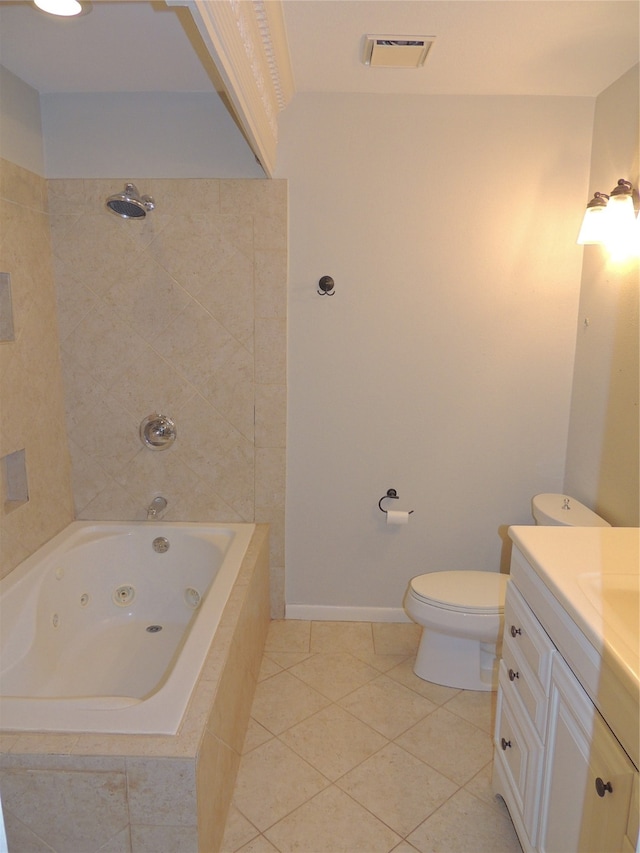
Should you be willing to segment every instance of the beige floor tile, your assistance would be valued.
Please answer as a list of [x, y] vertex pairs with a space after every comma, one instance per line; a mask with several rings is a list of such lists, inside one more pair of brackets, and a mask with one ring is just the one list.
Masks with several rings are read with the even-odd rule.
[[258, 831], [248, 819], [238, 811], [233, 803], [229, 809], [224, 835], [220, 851], [220, 853], [233, 853], [260, 835]]
[[372, 623], [374, 649], [377, 654], [389, 654], [416, 655], [422, 629], [419, 625], [412, 623]]
[[315, 768], [333, 781], [372, 755], [388, 743], [387, 739], [336, 705], [331, 705], [282, 734], [280, 739]]
[[406, 836], [458, 790], [458, 786], [397, 745], [389, 744], [343, 777], [336, 784], [402, 836]]
[[454, 697], [460, 692], [458, 689], [436, 684], [422, 679], [415, 675], [413, 669], [415, 658], [406, 658], [392, 669], [388, 670], [386, 674], [391, 678], [408, 687], [431, 701], [437, 705], [443, 705]]
[[370, 653], [374, 653], [372, 629], [371, 623], [357, 622], [348, 622], [314, 621], [311, 625], [311, 643], [310, 648], [312, 652], [353, 652], [357, 650]]
[[331, 787], [316, 796], [264, 833], [282, 853], [368, 853], [386, 853], [394, 848], [401, 840], [392, 830], [338, 789]]
[[307, 621], [289, 620], [274, 620], [270, 623], [265, 645], [265, 651], [292, 652], [309, 652], [311, 623]]
[[272, 733], [279, 734], [329, 704], [328, 699], [286, 671], [284, 671], [270, 678], [257, 684], [251, 714], [253, 718]]
[[327, 653], [313, 655], [302, 662], [290, 668], [290, 672], [325, 696], [335, 701], [351, 692], [379, 675], [377, 670], [352, 655], [344, 653]]
[[273, 737], [272, 733], [254, 719], [250, 718], [247, 729], [243, 746], [243, 753], [248, 752], [269, 740]]
[[311, 652], [288, 652], [270, 651], [264, 654], [272, 661], [276, 663], [281, 669], [287, 669], [301, 662], [311, 656]]
[[447, 851], [447, 853], [522, 853], [514, 828], [505, 809], [500, 813], [496, 808], [481, 801], [462, 788], [410, 835], [407, 840], [424, 853], [433, 853], [433, 851]]
[[328, 780], [276, 738], [244, 755], [240, 763], [234, 796], [234, 804], [249, 821], [262, 831], [290, 813], [328, 785]]
[[423, 681], [413, 673], [415, 625], [319, 622], [282, 620], [272, 622], [247, 734], [233, 802], [239, 810], [231, 813], [222, 853], [387, 853], [455, 853], [459, 851], [521, 853], [505, 804], [494, 795], [491, 787], [492, 729], [495, 707], [495, 694], [457, 690]]
[[263, 655], [258, 676], [258, 681], [264, 680], [282, 671], [283, 667], [266, 655]]
[[396, 742], [401, 746], [459, 785], [463, 785], [491, 760], [493, 751], [491, 737], [467, 721], [443, 708], [438, 708], [399, 737]]
[[493, 762], [491, 761], [464, 785], [465, 789], [478, 798], [489, 804], [499, 807], [503, 805], [501, 799], [494, 793], [491, 782], [492, 778]]
[[446, 709], [462, 717], [492, 735], [495, 723], [496, 691], [470, 691], [466, 690], [460, 692], [445, 704]]
[[253, 840], [241, 848], [237, 853], [278, 853], [277, 849], [262, 835], [259, 835]]
[[383, 674], [372, 681], [340, 700], [338, 704], [388, 738], [395, 738], [436, 709], [436, 705]]
[[369, 665], [381, 672], [386, 672], [400, 664], [406, 659], [406, 655], [384, 655], [368, 652], [363, 650], [355, 649], [352, 654]]

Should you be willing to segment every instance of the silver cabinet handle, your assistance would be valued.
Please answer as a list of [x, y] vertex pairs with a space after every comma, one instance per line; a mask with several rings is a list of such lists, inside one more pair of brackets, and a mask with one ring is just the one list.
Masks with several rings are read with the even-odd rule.
[[519, 672], [512, 670], [514, 669], [510, 669], [509, 668], [508, 673], [509, 680], [513, 682], [515, 679], [519, 678]]
[[512, 745], [510, 740], [508, 741], [503, 737], [501, 740], [501, 748], [506, 751], [506, 749], [511, 747]]
[[517, 628], [513, 625], [511, 625], [510, 630], [511, 635], [514, 639], [517, 635], [522, 635], [522, 632], [521, 628]]

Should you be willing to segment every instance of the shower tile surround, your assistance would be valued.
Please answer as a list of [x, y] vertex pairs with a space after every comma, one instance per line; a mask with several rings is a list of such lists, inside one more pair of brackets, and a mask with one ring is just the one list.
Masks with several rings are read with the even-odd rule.
[[[11, 282], [12, 339], [0, 341], [0, 463], [3, 467], [0, 506], [0, 577], [5, 575], [74, 519], [70, 460], [66, 442], [64, 400], [56, 319], [56, 302], [52, 264], [46, 180], [5, 160], [0, 160], [0, 270]], [[17, 472], [22, 500], [12, 500], [12, 481]], [[23, 463], [23, 470], [13, 471], [6, 471], [7, 459]], [[4, 301], [2, 308], [9, 308], [9, 301]]]
[[[286, 371], [287, 195], [286, 181], [186, 179], [147, 179], [128, 176], [121, 179], [59, 179], [47, 181], [67, 418], [76, 518], [99, 520], [144, 520], [148, 503], [159, 493], [168, 499], [166, 521], [268, 522], [271, 526], [272, 615], [284, 614], [284, 498]], [[154, 198], [157, 207], [143, 220], [123, 220], [105, 209], [105, 199], [131, 181]], [[138, 437], [139, 422], [154, 411], [167, 415], [176, 423], [178, 439], [170, 449], [158, 453], [142, 447]]]
[[9, 845], [14, 850], [96, 853], [100, 850], [122, 853], [199, 853], [213, 853], [220, 847], [249, 717], [269, 621], [269, 526], [258, 524], [177, 736], [29, 733], [1, 734], [0, 779]]

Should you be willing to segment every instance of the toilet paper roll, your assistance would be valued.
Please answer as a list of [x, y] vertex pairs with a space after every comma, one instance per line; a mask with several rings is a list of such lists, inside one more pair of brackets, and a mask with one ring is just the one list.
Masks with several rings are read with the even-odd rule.
[[405, 511], [401, 511], [387, 510], [387, 517], [386, 521], [387, 525], [403, 525], [408, 523], [409, 519], [409, 512]]

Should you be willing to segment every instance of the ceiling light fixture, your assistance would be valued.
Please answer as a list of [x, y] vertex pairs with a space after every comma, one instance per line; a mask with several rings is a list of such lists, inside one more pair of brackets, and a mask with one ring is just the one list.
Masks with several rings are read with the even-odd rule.
[[34, 0], [35, 5], [41, 10], [47, 13], [58, 16], [69, 17], [79, 15], [83, 10], [81, 3], [76, 0]]

